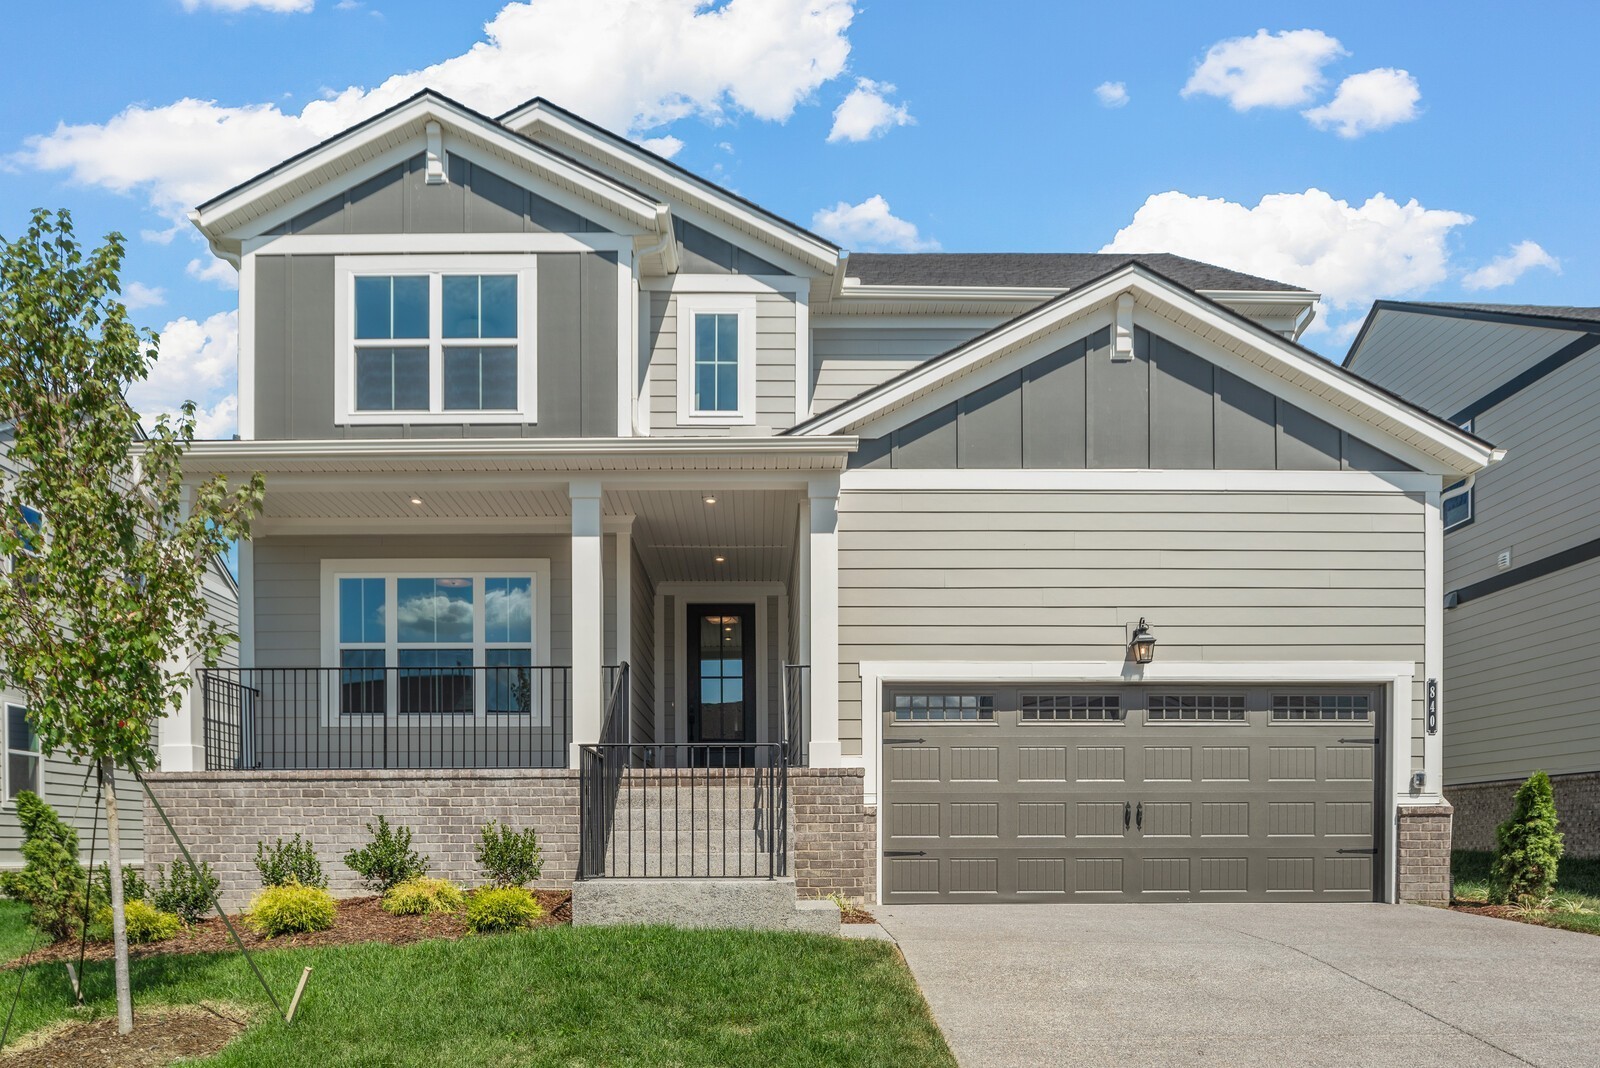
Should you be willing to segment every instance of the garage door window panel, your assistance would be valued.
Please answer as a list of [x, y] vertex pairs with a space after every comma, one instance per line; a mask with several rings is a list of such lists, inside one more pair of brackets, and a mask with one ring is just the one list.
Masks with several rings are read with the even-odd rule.
[[1273, 723], [1296, 723], [1309, 724], [1339, 722], [1372, 723], [1372, 698], [1366, 694], [1274, 694], [1272, 698], [1271, 719]]
[[1214, 724], [1231, 723], [1244, 724], [1246, 720], [1246, 696], [1242, 694], [1154, 694], [1148, 699], [1147, 720], [1152, 723], [1201, 723]]
[[896, 722], [943, 723], [966, 722], [993, 722], [995, 717], [995, 699], [993, 695], [953, 694], [926, 694], [922, 695], [899, 695], [895, 696], [894, 715]]
[[1121, 696], [1113, 694], [1024, 694], [1020, 700], [1020, 721], [1026, 723], [1122, 723], [1126, 715]]

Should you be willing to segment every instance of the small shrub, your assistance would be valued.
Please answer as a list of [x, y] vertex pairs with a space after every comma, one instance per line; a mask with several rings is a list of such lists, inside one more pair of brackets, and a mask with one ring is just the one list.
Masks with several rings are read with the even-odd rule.
[[467, 902], [467, 925], [472, 932], [479, 933], [506, 931], [529, 927], [543, 915], [542, 910], [531, 891], [521, 887], [502, 887], [478, 890]]
[[81, 933], [85, 916], [91, 912], [86, 896], [94, 894], [94, 889], [78, 857], [78, 835], [57, 814], [54, 809], [31, 791], [20, 791], [16, 799], [16, 815], [25, 835], [21, 853], [25, 862], [22, 870], [0, 874], [0, 887], [7, 896], [29, 905], [31, 925], [57, 941], [77, 936]]
[[1558, 821], [1550, 780], [1545, 772], [1537, 771], [1517, 790], [1512, 816], [1496, 830], [1497, 847], [1490, 871], [1490, 902], [1497, 904], [1511, 903], [1526, 907], [1541, 907], [1549, 900], [1557, 875], [1557, 868], [1563, 852], [1563, 837], [1557, 829]]
[[[127, 899], [124, 906], [128, 943], [139, 944], [161, 941], [175, 937], [183, 924], [177, 915], [159, 910], [140, 899]], [[98, 940], [110, 940], [113, 920], [111, 907], [104, 906], [97, 911], [91, 935]]]
[[542, 869], [542, 856], [536, 833], [533, 829], [518, 831], [492, 820], [482, 828], [479, 844], [476, 848], [476, 858], [492, 886], [499, 888], [520, 887], [537, 879]]
[[270, 848], [258, 840], [255, 864], [261, 876], [263, 887], [275, 887], [293, 883], [305, 886], [326, 889], [327, 880], [311, 843], [297, 833], [288, 843], [278, 837]]
[[252, 900], [245, 920], [252, 929], [268, 937], [323, 930], [333, 927], [337, 911], [334, 899], [325, 889], [294, 884], [265, 888]]
[[185, 862], [174, 862], [168, 871], [157, 865], [154, 871], [155, 878], [146, 899], [158, 910], [175, 914], [186, 924], [193, 924], [213, 913], [215, 898], [220, 890], [220, 881], [207, 862], [200, 862], [198, 873]]
[[383, 895], [382, 908], [393, 915], [428, 915], [436, 913], [453, 913], [459, 911], [465, 903], [465, 895], [459, 887], [445, 879], [422, 877], [407, 880], [392, 887]]
[[[145, 901], [149, 898], [149, 888], [140, 870], [124, 864], [122, 872], [122, 882], [124, 902]], [[97, 873], [97, 892], [103, 900], [109, 901], [111, 891], [109, 863], [101, 863]]]
[[373, 836], [372, 841], [360, 849], [347, 852], [344, 856], [344, 863], [359, 876], [363, 885], [374, 893], [385, 893], [399, 883], [425, 875], [429, 865], [427, 860], [411, 849], [412, 831], [406, 827], [391, 828], [384, 816], [379, 815], [376, 827], [370, 823], [365, 826]]

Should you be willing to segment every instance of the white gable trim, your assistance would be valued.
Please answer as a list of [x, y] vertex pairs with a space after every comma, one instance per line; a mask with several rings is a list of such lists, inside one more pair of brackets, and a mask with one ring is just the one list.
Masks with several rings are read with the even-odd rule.
[[603, 135], [585, 124], [576, 122], [539, 100], [501, 116], [499, 121], [508, 128], [532, 137], [541, 135], [565, 141], [592, 158], [633, 173], [678, 202], [673, 208], [682, 218], [737, 244], [740, 239], [727, 231], [730, 227], [748, 238], [753, 237], [792, 258], [792, 262], [778, 265], [831, 276], [842, 268], [839, 249], [792, 226], [786, 226], [706, 183], [661, 163], [647, 151], [616, 135]]
[[[948, 397], [933, 396], [980, 385], [1046, 353], [1042, 346], [1065, 327], [1076, 324], [1075, 338], [1111, 323], [1117, 296], [1131, 292], [1137, 303], [1136, 316], [1147, 328], [1154, 319], [1181, 332], [1184, 346], [1278, 396], [1293, 386], [1292, 402], [1337, 427], [1359, 435], [1416, 467], [1438, 473], [1471, 473], [1500, 458], [1504, 452], [1485, 445], [1449, 425], [1415, 411], [1271, 333], [1238, 320], [1134, 263], [1127, 267], [1022, 316], [805, 426], [799, 436], [851, 433], [870, 438], [950, 402]], [[981, 370], [981, 379], [955, 388], [954, 382]]]
[[[476, 161], [494, 156], [517, 163], [584, 202], [581, 210], [572, 199], [567, 205], [593, 218], [597, 207], [610, 212], [618, 223], [642, 232], [655, 232], [663, 205], [625, 185], [515, 135], [505, 128], [432, 95], [422, 96], [316, 148], [291, 163], [254, 180], [191, 213], [192, 220], [215, 244], [266, 231], [326, 196], [327, 187], [336, 180], [354, 184], [429, 148], [427, 123], [439, 122], [444, 152], [460, 152]], [[363, 150], [378, 154], [362, 159]]]

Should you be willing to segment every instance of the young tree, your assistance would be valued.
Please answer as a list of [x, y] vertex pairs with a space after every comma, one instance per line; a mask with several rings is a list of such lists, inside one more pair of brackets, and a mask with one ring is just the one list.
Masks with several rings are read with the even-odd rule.
[[[100, 770], [112, 871], [121, 871], [115, 770], [147, 770], [155, 764], [154, 739], [159, 719], [180, 704], [188, 680], [182, 666], [195, 659], [212, 666], [233, 636], [208, 617], [202, 582], [211, 559], [247, 533], [264, 491], [259, 473], [232, 490], [221, 478], [185, 485], [180, 462], [194, 435], [194, 404], [186, 404], [176, 421], [163, 417], [146, 436], [123, 394], [129, 385], [149, 375], [157, 336], [133, 327], [119, 298], [123, 239], [113, 232], [101, 247], [85, 252], [76, 241], [69, 213], [37, 210], [21, 238], [0, 242], [0, 418], [9, 424], [12, 474], [0, 488], [0, 553], [10, 564], [0, 584], [0, 649], [4, 677], [28, 700], [28, 717], [43, 750], [91, 763]], [[120, 880], [111, 881], [119, 1031], [132, 1029], [125, 918]]]
[[1564, 847], [1550, 780], [1545, 772], [1536, 770], [1516, 792], [1512, 816], [1496, 829], [1497, 846], [1490, 873], [1490, 902], [1543, 905], [1549, 898], [1557, 877], [1558, 866]]

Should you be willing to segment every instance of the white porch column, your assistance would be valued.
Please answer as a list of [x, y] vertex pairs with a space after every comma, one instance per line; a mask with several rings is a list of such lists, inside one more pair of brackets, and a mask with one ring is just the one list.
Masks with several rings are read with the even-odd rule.
[[1426, 494], [1424, 505], [1424, 668], [1422, 682], [1425, 715], [1428, 680], [1438, 680], [1437, 704], [1438, 728], [1433, 734], [1427, 733], [1425, 724], [1422, 750], [1425, 779], [1420, 795], [1412, 800], [1437, 802], [1442, 799], [1443, 779], [1443, 716], [1445, 697], [1443, 682], [1444, 612], [1444, 547], [1441, 492], [1432, 490]]
[[809, 655], [811, 686], [810, 764], [816, 767], [841, 767], [842, 750], [839, 733], [838, 578], [838, 475], [810, 480], [808, 485], [809, 527], [807, 568], [809, 581], [804, 592], [809, 604]]
[[162, 666], [168, 672], [183, 672], [189, 683], [184, 687], [182, 703], [176, 710], [169, 711], [158, 723], [158, 766], [160, 771], [205, 771], [203, 710], [201, 693], [194, 676], [195, 665], [186, 655], [167, 659]]
[[604, 589], [601, 502], [601, 487], [597, 479], [570, 482], [569, 489], [572, 528], [571, 551], [572, 747], [569, 766], [577, 767], [578, 746], [599, 742], [603, 712]]

